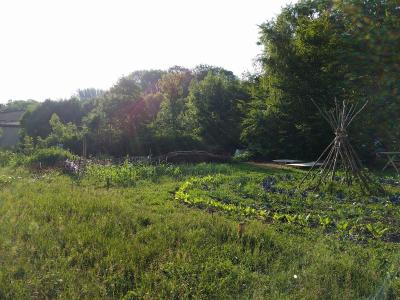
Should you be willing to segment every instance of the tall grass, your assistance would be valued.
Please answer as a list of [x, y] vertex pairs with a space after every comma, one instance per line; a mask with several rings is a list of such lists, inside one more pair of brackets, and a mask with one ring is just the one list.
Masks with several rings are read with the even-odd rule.
[[[285, 223], [265, 224], [256, 220], [246, 222], [243, 234], [238, 235], [238, 221], [217, 212], [213, 213], [180, 205], [174, 199], [174, 191], [186, 181], [178, 178], [209, 172], [215, 175], [225, 173], [237, 177], [234, 183], [241, 192], [251, 195], [252, 190], [247, 190], [247, 182], [240, 179], [250, 174], [256, 178], [263, 178], [272, 171], [252, 168], [241, 165], [198, 165], [167, 166], [133, 165], [105, 167], [106, 172], [115, 168], [121, 173], [136, 168], [138, 178], [142, 178], [143, 182], [133, 187], [116, 187], [109, 189], [90, 184], [77, 185], [68, 176], [55, 173], [38, 176], [25, 172], [15, 174], [14, 170], [0, 169], [0, 174], [8, 178], [0, 188], [0, 299], [201, 299], [363, 299], [376, 295], [394, 300], [400, 296], [400, 281], [397, 277], [399, 244], [371, 240], [362, 244], [346, 240], [340, 240], [319, 228], [300, 227]], [[163, 180], [153, 183], [154, 173], [164, 176]], [[175, 174], [174, 167], [181, 171], [177, 176], [167, 174]], [[96, 173], [104, 167], [93, 166]]]
[[29, 166], [33, 166], [40, 165], [44, 167], [53, 167], [57, 165], [61, 165], [67, 159], [76, 159], [76, 157], [67, 150], [59, 148], [45, 148], [41, 149], [36, 149], [33, 153], [29, 154], [25, 154], [21, 152], [4, 151], [0, 151], [0, 167], [10, 167]]
[[185, 164], [177, 165], [162, 163], [158, 164], [138, 163], [131, 163], [126, 161], [121, 165], [111, 165], [89, 164], [86, 168], [86, 176], [88, 180], [116, 186], [120, 186], [124, 187], [133, 186], [140, 181], [145, 181], [158, 182], [162, 179], [167, 177], [169, 179], [180, 180], [183, 178], [191, 176], [203, 176], [209, 174], [229, 174], [233, 172], [233, 170], [231, 166], [227, 164], [219, 164], [203, 163], [195, 165], [191, 164]]
[[4, 151], [0, 151], [0, 167], [5, 167], [9, 166], [13, 167], [25, 165], [28, 161], [28, 157], [24, 154], [11, 151], [3, 150]]

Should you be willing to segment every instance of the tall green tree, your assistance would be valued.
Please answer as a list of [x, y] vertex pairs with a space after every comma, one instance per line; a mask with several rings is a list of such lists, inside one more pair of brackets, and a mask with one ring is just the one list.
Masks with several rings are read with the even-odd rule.
[[131, 148], [130, 141], [137, 123], [136, 118], [140, 117], [140, 111], [136, 108], [141, 100], [141, 90], [134, 79], [127, 77], [123, 77], [100, 98], [96, 102], [94, 109], [88, 115], [85, 119], [85, 124], [89, 130], [88, 138], [90, 142], [89, 151], [105, 153], [116, 155], [123, 153], [131, 153]]
[[233, 72], [220, 67], [212, 66], [203, 64], [197, 66], [192, 70], [194, 77], [197, 81], [200, 81], [204, 79], [210, 72], [215, 75], [223, 74], [233, 80], [233, 79], [237, 79]]
[[81, 154], [82, 146], [82, 139], [86, 131], [86, 128], [79, 128], [71, 122], [64, 124], [60, 119], [57, 114], [54, 113], [50, 119], [49, 123], [51, 127], [51, 132], [47, 138], [42, 141], [43, 144], [48, 147], [57, 146], [61, 144], [65, 148], [77, 153]]
[[349, 66], [346, 78], [349, 85], [354, 86], [370, 100], [366, 112], [360, 116], [356, 129], [358, 143], [364, 145], [367, 151], [372, 153], [371, 140], [376, 139], [384, 143], [388, 149], [400, 149], [400, 53], [397, 49], [400, 49], [400, 15], [399, 2], [395, 0], [374, 1], [370, 0], [349, 0], [336, 3], [336, 9], [342, 11], [346, 27], [346, 34], [342, 36], [348, 50], [341, 56], [345, 58], [344, 63]]
[[90, 100], [95, 99], [102, 96], [104, 93], [104, 91], [100, 89], [91, 88], [87, 88], [85, 89], [78, 89], [75, 94], [75, 98], [76, 97], [80, 100]]
[[141, 90], [143, 95], [154, 93], [157, 93], [159, 90], [158, 86], [158, 82], [165, 73], [166, 75], [166, 71], [158, 70], [139, 70], [132, 73], [128, 76], [128, 77], [134, 80]]
[[[376, 121], [390, 115], [390, 111], [398, 111], [398, 93], [393, 87], [398, 81], [397, 62], [398, 54], [389, 46], [383, 49], [379, 43], [369, 41], [368, 38], [377, 41], [379, 37], [395, 47], [399, 44], [398, 35], [394, 30], [399, 20], [394, 1], [380, 1], [378, 6], [375, 1], [352, 0], [346, 1], [308, 0], [287, 6], [275, 20], [265, 23], [261, 27], [260, 44], [264, 46], [261, 62], [263, 69], [259, 86], [260, 91], [250, 106], [244, 124], [243, 139], [252, 147], [257, 148], [260, 154], [267, 157], [288, 156], [303, 158], [314, 158], [328, 144], [332, 137], [331, 130], [319, 114], [310, 99], [327, 108], [332, 106], [335, 98], [339, 101], [345, 100], [355, 103], [370, 100], [369, 110], [363, 114], [368, 117], [354, 125], [354, 137], [359, 145], [371, 145], [375, 134], [383, 136], [382, 132], [397, 132], [388, 125], [377, 131]], [[387, 56], [383, 61], [380, 57], [381, 53]], [[378, 75], [386, 74], [383, 79]], [[374, 123], [367, 124], [366, 119]], [[265, 124], [266, 128], [262, 128], [261, 124]], [[387, 72], [379, 71], [386, 68]], [[264, 98], [258, 97], [264, 93]]]
[[239, 106], [239, 102], [247, 98], [245, 91], [238, 80], [222, 73], [216, 74], [210, 72], [203, 80], [194, 82], [191, 87], [187, 105], [188, 109], [187, 114], [187, 118], [188, 124], [190, 124], [194, 134], [198, 136], [209, 148], [218, 151], [233, 152], [239, 145], [241, 113]]
[[3, 112], [26, 111], [30, 111], [36, 108], [39, 104], [37, 101], [33, 100], [10, 100], [5, 104], [0, 104], [0, 111]]
[[157, 119], [154, 125], [156, 131], [158, 135], [172, 137], [186, 134], [182, 118], [189, 91], [189, 87], [193, 77], [192, 73], [187, 69], [179, 67], [172, 67], [166, 75], [165, 73], [158, 82], [159, 91], [163, 95], [164, 99], [161, 104]]
[[24, 134], [33, 137], [35, 140], [37, 137], [46, 138], [51, 132], [51, 126], [49, 122], [54, 112], [58, 116], [63, 123], [68, 123], [70, 122], [77, 125], [81, 125], [82, 119], [87, 112], [84, 109], [81, 101], [76, 98], [72, 98], [68, 100], [59, 101], [47, 100], [37, 106], [32, 110], [28, 110], [24, 115], [21, 122]]

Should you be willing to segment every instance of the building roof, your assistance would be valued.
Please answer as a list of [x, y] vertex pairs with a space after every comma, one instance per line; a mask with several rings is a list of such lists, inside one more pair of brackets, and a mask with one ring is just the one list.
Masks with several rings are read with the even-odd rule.
[[0, 127], [19, 127], [20, 125], [20, 121], [25, 111], [13, 111], [11, 112], [0, 112]]

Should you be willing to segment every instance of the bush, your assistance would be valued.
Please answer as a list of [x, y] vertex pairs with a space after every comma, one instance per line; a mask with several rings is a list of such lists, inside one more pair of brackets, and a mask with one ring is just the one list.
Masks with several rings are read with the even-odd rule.
[[242, 162], [249, 161], [252, 157], [253, 159], [253, 154], [249, 151], [247, 150], [243, 150], [245, 151], [238, 151], [234, 154], [233, 161], [238, 162]]
[[33, 153], [33, 154], [29, 159], [29, 164], [32, 165], [36, 165], [41, 164], [41, 166], [48, 167], [52, 167], [57, 165], [61, 163], [67, 159], [74, 159], [74, 155], [69, 152], [69, 151], [59, 148], [46, 148], [42, 149], [39, 149]]
[[12, 166], [20, 166], [25, 164], [27, 159], [27, 156], [21, 153], [18, 153], [10, 151], [0, 151], [0, 165], [1, 167]]

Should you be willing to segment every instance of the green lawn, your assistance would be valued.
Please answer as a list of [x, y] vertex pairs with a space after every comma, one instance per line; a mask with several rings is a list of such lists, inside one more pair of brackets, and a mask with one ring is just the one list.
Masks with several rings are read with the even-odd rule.
[[[0, 170], [0, 299], [55, 298], [77, 299], [116, 298], [132, 299], [235, 298], [274, 299], [278, 298], [337, 299], [381, 298], [394, 299], [400, 297], [400, 281], [399, 277], [400, 245], [397, 238], [399, 231], [400, 203], [395, 202], [397, 198], [360, 196], [355, 189], [336, 190], [332, 195], [327, 192], [302, 194], [293, 191], [302, 175], [300, 171], [257, 168], [253, 166], [238, 164], [234, 165], [209, 165], [153, 168], [131, 166], [108, 168], [94, 167], [80, 180], [56, 173], [36, 175], [25, 170], [4, 168]], [[391, 196], [400, 193], [400, 186], [386, 184]], [[244, 235], [238, 236], [238, 222], [245, 222]]]

